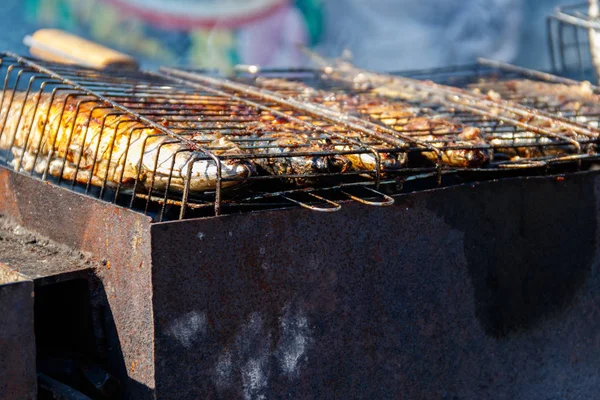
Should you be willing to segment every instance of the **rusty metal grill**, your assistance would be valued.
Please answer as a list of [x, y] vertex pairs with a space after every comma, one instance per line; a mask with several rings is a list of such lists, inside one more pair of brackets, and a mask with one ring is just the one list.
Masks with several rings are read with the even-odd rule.
[[[493, 102], [478, 98], [483, 105], [452, 101], [464, 95], [446, 87], [404, 87], [416, 97], [399, 99], [384, 96], [371, 86], [318, 70], [293, 70], [241, 71], [230, 80], [214, 74], [163, 68], [160, 73], [137, 71], [102, 71], [42, 62], [3, 52], [0, 61], [0, 71], [4, 79], [0, 103], [0, 164], [104, 200], [141, 211], [159, 221], [255, 210], [299, 206], [321, 211], [337, 211], [345, 200], [378, 206], [393, 204], [392, 194], [425, 188], [514, 175], [530, 175], [585, 168], [596, 160], [595, 145], [598, 137], [595, 130], [540, 114], [537, 118], [559, 125], [560, 134], [522, 118], [532, 111], [512, 105], [498, 113]], [[468, 71], [464, 74], [467, 80], [481, 71]]]

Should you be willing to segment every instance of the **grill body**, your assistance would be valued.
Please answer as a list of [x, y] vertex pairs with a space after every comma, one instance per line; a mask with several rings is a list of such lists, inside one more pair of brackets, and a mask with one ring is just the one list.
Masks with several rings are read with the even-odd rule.
[[600, 338], [597, 314], [599, 280], [597, 251], [599, 174], [595, 172], [558, 176], [506, 179], [395, 196], [394, 206], [379, 208], [350, 203], [336, 213], [316, 213], [301, 209], [260, 212], [158, 223], [138, 213], [57, 187], [10, 170], [0, 169], [0, 212], [29, 228], [72, 247], [93, 253], [104, 264], [97, 272], [106, 301], [110, 358], [125, 386], [124, 398], [194, 399], [199, 398], [330, 398], [418, 398], [445, 397], [470, 398], [503, 397], [547, 398], [548, 394], [574, 390], [583, 397], [594, 397]]
[[[381, 208], [335, 198], [343, 206], [336, 213], [316, 213], [278, 201], [260, 210], [258, 204], [229, 204], [228, 215], [198, 218], [212, 213], [186, 212], [187, 190], [171, 199], [168, 189], [159, 199], [152, 190], [137, 194], [137, 179], [130, 199], [104, 186], [76, 190], [75, 182], [40, 181], [33, 172], [25, 174], [0, 164], [0, 212], [19, 224], [74, 249], [90, 253], [98, 264], [89, 278], [99, 322], [100, 341], [105, 343], [110, 371], [123, 382], [122, 398], [140, 399], [255, 398], [498, 398], [547, 398], [547, 394], [572, 389], [583, 397], [593, 398], [596, 392], [595, 367], [600, 360], [598, 304], [598, 172], [555, 173], [580, 171], [598, 158], [595, 154], [580, 154], [581, 158], [551, 159], [536, 165], [517, 165], [515, 169], [487, 168], [462, 171], [433, 166], [408, 172], [416, 179], [404, 182], [404, 194], [390, 188], [393, 201]], [[120, 80], [105, 89], [90, 70], [83, 78], [68, 67], [62, 73], [106, 94], [105, 105], [191, 147], [180, 148], [181, 153], [194, 152], [197, 161], [210, 158], [211, 152], [159, 124], [198, 119], [198, 111], [168, 109], [168, 118], [146, 105], [146, 86], [135, 102], [126, 99], [140, 89], [137, 72], [123, 91]], [[49, 75], [66, 91], [80, 85], [17, 57], [15, 63], [26, 68], [3, 84], [17, 87], [18, 79], [46, 83]], [[517, 133], [517, 126], [447, 109], [453, 115], [492, 133], [501, 128]], [[473, 69], [436, 70], [432, 79], [459, 86], [472, 83]], [[174, 93], [190, 97], [199, 83], [172, 81], [173, 86], [151, 86], [164, 98]], [[215, 98], [237, 107], [239, 89], [227, 83]], [[220, 191], [217, 187], [213, 199], [197, 200], [196, 206], [219, 211]], [[274, 106], [262, 96], [245, 92], [262, 109]], [[243, 125], [253, 121], [217, 114], [215, 118]], [[291, 193], [268, 190], [264, 194], [289, 200]], [[165, 214], [170, 200], [181, 211], [172, 216]], [[138, 113], [111, 100], [110, 96], [126, 100]], [[0, 297], [6, 293], [16, 302], [23, 300], [0, 285]], [[215, 127], [195, 121], [191, 130]], [[374, 171], [368, 183], [379, 182], [379, 171]], [[446, 188], [422, 181], [441, 179]], [[31, 336], [23, 336], [23, 342], [31, 346]], [[358, 125], [376, 136], [378, 131]], [[426, 78], [428, 71], [411, 76]], [[278, 102], [278, 107], [298, 108]]]
[[33, 283], [0, 262], [0, 352], [2, 356], [0, 360], [0, 398], [23, 399], [32, 400], [36, 398], [35, 341], [33, 326]]

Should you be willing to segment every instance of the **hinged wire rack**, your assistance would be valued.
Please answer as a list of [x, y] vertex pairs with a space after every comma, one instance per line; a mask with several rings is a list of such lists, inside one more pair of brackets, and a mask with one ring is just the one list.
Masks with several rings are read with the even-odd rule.
[[394, 204], [391, 195], [423, 188], [508, 176], [544, 174], [563, 168], [579, 170], [594, 158], [587, 146], [596, 143], [597, 136], [581, 134], [559, 135], [514, 118], [520, 114], [498, 116], [493, 110], [443, 101], [437, 98], [402, 100], [381, 96], [371, 89], [317, 70], [265, 70], [239, 73], [230, 79], [205, 72], [165, 69], [160, 72], [123, 71], [113, 72], [48, 63], [5, 53], [0, 57], [0, 70], [5, 78], [0, 99], [0, 164], [58, 185], [150, 214], [156, 221], [298, 206], [320, 211], [336, 211], [348, 200], [376, 207]]

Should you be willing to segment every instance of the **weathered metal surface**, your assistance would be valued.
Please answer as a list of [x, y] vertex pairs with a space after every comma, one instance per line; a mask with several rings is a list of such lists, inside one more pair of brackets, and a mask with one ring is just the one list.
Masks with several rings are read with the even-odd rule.
[[93, 254], [94, 258], [104, 265], [96, 271], [100, 279], [93, 296], [97, 307], [103, 307], [104, 321], [111, 370], [124, 385], [123, 390], [126, 396], [133, 399], [144, 399], [153, 398], [154, 379], [154, 360], [151, 297], [149, 218], [135, 212], [105, 203], [0, 167], [0, 214], [4, 214], [25, 227], [73, 248]]
[[600, 357], [600, 281], [597, 251], [599, 174], [583, 174], [556, 178], [513, 179], [398, 196], [393, 207], [379, 208], [347, 205], [334, 214], [287, 210], [152, 225], [154, 311], [156, 342], [156, 390], [159, 399], [236, 398], [450, 398], [470, 399], [493, 398], [596, 398]]
[[90, 257], [75, 250], [59, 244], [27, 230], [23, 227], [12, 222], [0, 214], [0, 263], [6, 264], [13, 270], [29, 279], [34, 280], [36, 287], [79, 278], [85, 279], [89, 276], [90, 270], [95, 264]]
[[599, 382], [596, 369], [600, 359], [600, 277], [598, 273], [598, 225], [600, 173], [586, 173], [561, 177], [512, 179], [396, 196], [396, 204], [385, 209], [347, 203], [338, 213], [316, 213], [300, 209], [255, 213], [150, 225], [146, 217], [0, 168], [0, 195], [0, 210], [29, 228], [107, 261], [98, 271], [101, 283], [97, 297], [107, 297], [106, 322], [115, 321], [108, 338], [113, 363], [130, 377], [124, 398], [194, 399], [201, 398], [508, 398], [595, 398]]
[[5, 400], [19, 399], [28, 400], [37, 400], [36, 363], [33, 306], [33, 282], [29, 280], [0, 263], [0, 399]]

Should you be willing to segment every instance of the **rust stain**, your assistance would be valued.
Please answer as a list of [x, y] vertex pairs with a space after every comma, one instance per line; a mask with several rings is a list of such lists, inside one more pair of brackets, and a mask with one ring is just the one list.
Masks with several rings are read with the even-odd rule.
[[[39, 231], [64, 244], [92, 254], [102, 265], [99, 275], [114, 318], [115, 328], [106, 339], [113, 346], [119, 341], [128, 372], [132, 356], [141, 352], [143, 356], [135, 361], [136, 380], [149, 388], [154, 387], [154, 355], [151, 350], [153, 345], [152, 312], [150, 277], [144, 267], [149, 265], [149, 253], [139, 251], [148, 244], [150, 218], [126, 209], [115, 210], [114, 206], [56, 186], [52, 184], [42, 185], [33, 178], [7, 170], [0, 166], [0, 213], [7, 214], [30, 229]], [[140, 390], [123, 372], [118, 378], [134, 391]], [[41, 210], [50, 210], [56, 218], [41, 218]], [[75, 223], [66, 230], [62, 225], [68, 218]], [[142, 395], [134, 398], [146, 399], [151, 397]], [[133, 305], [130, 298], [136, 298]], [[3, 190], [7, 185], [11, 190]]]

